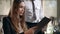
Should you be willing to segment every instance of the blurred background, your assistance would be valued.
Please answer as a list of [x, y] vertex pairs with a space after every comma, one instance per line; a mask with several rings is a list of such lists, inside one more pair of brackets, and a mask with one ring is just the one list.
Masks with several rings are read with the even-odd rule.
[[[60, 3], [59, 5], [60, 1], [60, 0], [43, 0], [41, 1], [42, 3], [43, 8], [44, 16], [51, 17], [53, 17], [54, 21], [53, 19], [53, 24], [52, 22], [48, 23], [47, 28], [45, 32], [45, 34], [52, 34], [58, 32], [60, 32]], [[7, 16], [12, 5], [13, 1], [14, 0], [0, 0], [0, 34], [4, 34], [2, 30], [3, 30], [2, 27], [3, 23], [2, 25], [3, 20], [2, 22], [3, 17]]]

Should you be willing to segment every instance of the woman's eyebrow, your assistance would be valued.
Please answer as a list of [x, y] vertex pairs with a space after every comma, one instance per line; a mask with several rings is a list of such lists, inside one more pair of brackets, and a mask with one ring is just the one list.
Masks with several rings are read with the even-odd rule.
[[18, 6], [21, 7], [26, 7], [24, 6]]

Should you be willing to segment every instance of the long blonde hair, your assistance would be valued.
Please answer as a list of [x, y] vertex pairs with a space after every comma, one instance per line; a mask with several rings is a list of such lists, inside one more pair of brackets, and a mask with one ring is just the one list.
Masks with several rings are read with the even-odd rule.
[[[18, 27], [19, 29], [18, 24], [19, 23], [20, 23], [24, 31], [28, 30], [27, 29], [27, 27], [25, 21], [25, 14], [22, 15], [20, 19], [20, 17], [18, 13], [17, 14], [18, 7], [21, 2], [23, 2], [23, 0], [14, 0], [12, 8], [9, 13], [9, 15], [11, 18], [12, 23], [14, 28], [17, 33], [18, 31]], [[20, 20], [21, 18], [21, 22]], [[25, 13], [25, 12], [24, 11], [24, 13]]]

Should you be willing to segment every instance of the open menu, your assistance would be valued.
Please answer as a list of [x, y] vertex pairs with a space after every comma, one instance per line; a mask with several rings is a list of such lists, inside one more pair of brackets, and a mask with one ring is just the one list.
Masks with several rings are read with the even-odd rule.
[[52, 21], [50, 20], [52, 19], [45, 17], [36, 25], [40, 28], [43, 28], [45, 26], [50, 22], [48, 21]]

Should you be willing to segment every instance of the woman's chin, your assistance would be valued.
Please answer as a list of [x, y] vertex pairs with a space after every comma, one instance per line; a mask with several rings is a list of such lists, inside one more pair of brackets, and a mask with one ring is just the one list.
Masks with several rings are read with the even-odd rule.
[[21, 17], [23, 14], [20, 14]]

